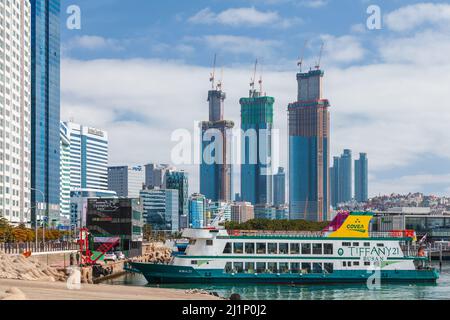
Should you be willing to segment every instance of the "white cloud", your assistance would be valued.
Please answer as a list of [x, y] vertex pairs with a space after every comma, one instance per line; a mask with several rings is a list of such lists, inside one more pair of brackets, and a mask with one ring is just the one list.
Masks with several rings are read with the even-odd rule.
[[282, 19], [276, 11], [268, 11], [264, 12], [258, 10], [253, 7], [248, 8], [231, 8], [218, 13], [213, 12], [210, 8], [203, 9], [188, 19], [189, 22], [197, 24], [220, 24], [234, 27], [238, 27], [242, 26], [246, 27], [269, 26], [275, 26], [285, 28], [301, 22], [301, 18], [287, 19]]
[[390, 30], [401, 32], [413, 30], [425, 24], [436, 26], [448, 27], [450, 23], [450, 4], [446, 4], [442, 3], [438, 4], [430, 3], [421, 3], [402, 7], [386, 15], [385, 22]]
[[116, 50], [121, 50], [122, 48], [118, 40], [113, 39], [109, 39], [99, 36], [86, 35], [82, 36], [77, 36], [72, 39], [66, 44], [64, 49], [69, 50], [76, 49], [99, 50], [109, 49]]
[[321, 38], [325, 43], [324, 50], [324, 61], [327, 61], [327, 63], [347, 63], [352, 62], [359, 61], [363, 59], [365, 55], [365, 50], [361, 44], [356, 37], [347, 35], [345, 36], [337, 37], [330, 35], [322, 35]]
[[235, 54], [248, 54], [262, 56], [271, 56], [276, 47], [280, 47], [280, 42], [272, 40], [263, 40], [255, 38], [246, 37], [242, 36], [224, 35], [211, 35], [205, 36], [202, 39], [206, 44], [209, 47], [216, 50], [220, 50], [222, 52], [229, 52]]
[[298, 3], [302, 6], [303, 6], [311, 8], [320, 8], [325, 6], [329, 3], [328, 2], [327, 0], [303, 0]]

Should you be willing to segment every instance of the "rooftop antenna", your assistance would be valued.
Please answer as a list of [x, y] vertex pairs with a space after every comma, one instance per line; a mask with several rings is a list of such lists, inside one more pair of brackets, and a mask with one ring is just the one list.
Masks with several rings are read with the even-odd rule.
[[215, 54], [214, 57], [213, 67], [213, 71], [210, 76], [210, 81], [212, 85], [212, 90], [216, 89], [215, 88], [215, 76], [216, 66], [216, 62], [217, 54]]
[[253, 77], [252, 77], [250, 85], [252, 94], [255, 90], [256, 75], [258, 60], [256, 59], [255, 61]]
[[305, 40], [303, 48], [301, 52], [301, 57], [300, 55], [299, 60], [297, 64], [300, 69], [300, 73], [302, 72], [302, 68], [304, 59], [304, 55], [308, 41], [309, 40]]
[[320, 70], [321, 61], [322, 57], [325, 44], [324, 40], [323, 42], [322, 40], [321, 50], [320, 48], [319, 58], [317, 63], [315, 67], [317, 69], [315, 70]]

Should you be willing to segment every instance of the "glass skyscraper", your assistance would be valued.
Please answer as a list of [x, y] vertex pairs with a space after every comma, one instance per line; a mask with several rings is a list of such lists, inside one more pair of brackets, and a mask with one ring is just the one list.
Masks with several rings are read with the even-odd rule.
[[306, 73], [297, 73], [298, 89], [298, 101], [290, 104], [288, 108], [289, 116], [289, 174], [290, 220], [303, 219], [311, 221], [328, 221], [330, 211], [329, 184], [330, 117], [329, 112], [329, 101], [323, 98], [322, 89], [322, 80], [325, 73], [321, 70], [312, 70]]
[[162, 189], [156, 187], [154, 188], [146, 189], [140, 191], [140, 197], [142, 200], [144, 212], [144, 219], [145, 223], [150, 224], [153, 230], [175, 232], [179, 230], [179, 224], [178, 190]]
[[243, 130], [242, 145], [241, 186], [241, 197], [242, 201], [252, 203], [253, 205], [262, 204], [273, 204], [272, 157], [272, 141], [273, 113], [273, 106], [275, 101], [274, 97], [262, 96], [262, 93], [251, 89], [249, 98], [240, 98], [241, 110], [241, 129]]
[[357, 160], [355, 160], [355, 197], [356, 201], [361, 202], [366, 202], [368, 199], [368, 159], [366, 153], [360, 153], [360, 158]]
[[42, 208], [48, 216], [49, 221], [59, 219], [60, 209], [60, 77], [60, 0], [31, 0], [31, 113], [31, 197], [32, 207]]
[[[178, 190], [178, 199], [179, 203], [178, 207], [179, 213], [179, 221], [184, 219], [180, 217], [188, 217], [188, 207], [189, 193], [188, 174], [187, 172], [181, 171], [170, 170], [166, 172], [164, 180], [164, 187], [167, 189], [171, 189]], [[186, 228], [188, 225], [183, 225], [179, 222], [179, 228]]]
[[275, 206], [278, 206], [286, 204], [286, 176], [285, 171], [283, 167], [279, 167], [278, 171], [273, 177], [273, 195], [274, 201], [273, 201]]
[[205, 219], [206, 205], [207, 205], [205, 196], [200, 194], [193, 194], [189, 199], [189, 223], [191, 228], [201, 228], [205, 227]]
[[333, 207], [336, 208], [339, 203], [343, 203], [348, 202], [352, 200], [352, 151], [346, 148], [343, 153], [340, 157], [334, 157], [333, 166], [330, 170], [331, 180], [331, 202]]

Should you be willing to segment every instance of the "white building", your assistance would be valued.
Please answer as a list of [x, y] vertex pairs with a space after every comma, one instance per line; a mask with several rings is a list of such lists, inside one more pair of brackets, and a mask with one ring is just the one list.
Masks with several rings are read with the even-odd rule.
[[31, 96], [31, 9], [29, 0], [17, 0], [15, 1], [0, 1], [0, 217], [4, 217], [13, 224], [26, 223], [30, 222], [30, 178], [30, 167], [31, 157], [30, 153], [31, 133], [31, 108], [30, 104]]
[[71, 179], [70, 172], [70, 142], [68, 134], [68, 129], [65, 123], [61, 123], [60, 130], [60, 204], [61, 220], [70, 221], [70, 197]]
[[87, 189], [108, 190], [108, 135], [106, 131], [84, 126], [71, 122], [64, 122], [68, 129], [68, 134], [70, 141], [70, 177], [71, 189], [78, 189], [82, 188]]

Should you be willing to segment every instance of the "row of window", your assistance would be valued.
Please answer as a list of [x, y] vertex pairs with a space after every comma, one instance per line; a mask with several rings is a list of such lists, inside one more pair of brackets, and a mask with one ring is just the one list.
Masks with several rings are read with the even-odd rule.
[[224, 254], [268, 254], [281, 254], [285, 255], [289, 254], [316, 255], [333, 255], [333, 244], [329, 243], [282, 243], [248, 243], [236, 242], [234, 243], [227, 243], [223, 251]]
[[[351, 247], [351, 246], [355, 247], [359, 247], [360, 245], [360, 243], [358, 242], [342, 242], [342, 246], [345, 247]], [[369, 247], [371, 246], [370, 242], [364, 242], [363, 245], [365, 247]], [[384, 247], [384, 244], [382, 243], [378, 243], [377, 246], [380, 247]]]
[[254, 274], [271, 273], [276, 274], [280, 273], [303, 274], [309, 274], [314, 273], [318, 274], [323, 273], [334, 273], [334, 268], [333, 263], [309, 262], [304, 263], [292, 262], [291, 263], [285, 262], [227, 262], [225, 268], [225, 273], [239, 273]]

